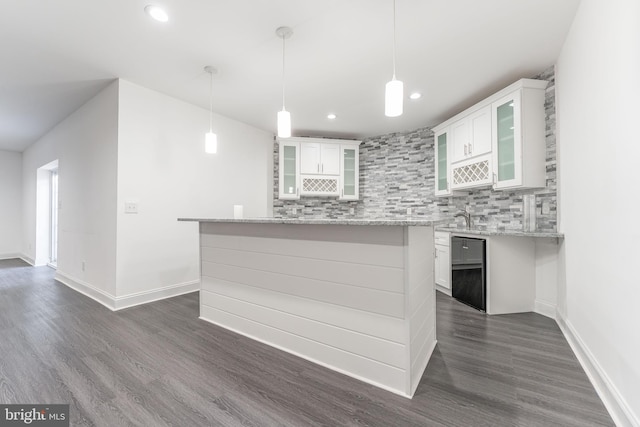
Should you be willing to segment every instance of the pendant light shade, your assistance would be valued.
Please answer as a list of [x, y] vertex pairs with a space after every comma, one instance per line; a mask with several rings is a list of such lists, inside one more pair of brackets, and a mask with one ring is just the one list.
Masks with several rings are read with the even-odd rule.
[[283, 138], [287, 138], [291, 136], [291, 116], [285, 107], [285, 40], [291, 37], [293, 32], [291, 28], [287, 27], [280, 27], [276, 29], [276, 35], [282, 39], [283, 46], [282, 50], [282, 110], [277, 113], [277, 129], [278, 137]]
[[213, 120], [213, 78], [214, 74], [217, 74], [217, 69], [211, 66], [205, 66], [204, 71], [210, 74], [210, 127], [209, 132], [206, 133], [205, 138], [205, 152], [209, 154], [213, 154], [217, 153], [217, 135], [213, 132], [212, 128]]
[[403, 82], [396, 79], [396, 21], [395, 0], [393, 0], [393, 75], [392, 80], [387, 83], [385, 89], [385, 115], [389, 117], [396, 117], [402, 115], [403, 111]]
[[207, 132], [205, 136], [205, 152], [209, 154], [216, 154], [217, 152], [217, 136], [215, 133], [211, 132]]
[[385, 115], [389, 117], [396, 117], [402, 115], [403, 111], [403, 82], [395, 79], [395, 77], [385, 85]]
[[291, 116], [289, 112], [283, 109], [277, 113], [277, 127], [278, 137], [283, 138], [287, 138], [291, 136]]

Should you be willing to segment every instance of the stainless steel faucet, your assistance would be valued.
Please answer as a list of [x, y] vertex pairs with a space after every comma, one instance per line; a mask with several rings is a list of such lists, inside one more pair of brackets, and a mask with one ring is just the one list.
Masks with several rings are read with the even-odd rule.
[[466, 224], [467, 229], [470, 229], [471, 227], [471, 215], [469, 212], [463, 211], [465, 212], [460, 212], [454, 215], [454, 219], [456, 217], [460, 217], [460, 216], [464, 217]]

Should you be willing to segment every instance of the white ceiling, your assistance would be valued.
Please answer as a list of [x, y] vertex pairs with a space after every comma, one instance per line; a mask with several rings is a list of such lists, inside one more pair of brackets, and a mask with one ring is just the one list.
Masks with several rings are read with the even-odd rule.
[[[215, 80], [214, 110], [218, 113], [275, 133], [276, 112], [281, 108], [281, 81], [282, 41], [274, 34], [277, 26], [291, 26], [295, 34], [287, 42], [287, 109], [292, 113], [293, 135], [363, 137], [434, 125], [519, 78], [530, 77], [554, 64], [580, 0], [397, 0], [397, 79], [404, 81], [406, 95], [417, 90], [424, 95], [419, 101], [405, 100], [405, 114], [397, 118], [384, 117], [384, 86], [392, 75], [392, 0], [107, 0], [0, 0], [0, 53], [0, 149], [22, 151], [114, 79], [121, 78], [208, 109], [210, 76], [202, 70], [208, 63], [221, 70]], [[165, 25], [152, 20], [144, 13], [145, 5], [152, 3], [164, 6], [171, 16]], [[325, 117], [330, 111], [339, 117], [332, 122]]]

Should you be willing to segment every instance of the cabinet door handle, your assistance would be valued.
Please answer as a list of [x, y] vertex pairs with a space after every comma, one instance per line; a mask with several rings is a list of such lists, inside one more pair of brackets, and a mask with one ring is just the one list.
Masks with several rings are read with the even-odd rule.
[[321, 168], [321, 172], [323, 172], [324, 166], [324, 164], [322, 164]]
[[466, 156], [468, 155], [468, 151], [467, 144], [464, 144], [464, 155]]
[[469, 155], [472, 155], [472, 145], [473, 144], [469, 143]]
[[496, 185], [497, 183], [497, 175], [494, 171], [493, 176], [493, 184]]
[[299, 187], [296, 187], [296, 195], [299, 196]]
[[320, 172], [320, 164], [317, 164], [317, 172]]

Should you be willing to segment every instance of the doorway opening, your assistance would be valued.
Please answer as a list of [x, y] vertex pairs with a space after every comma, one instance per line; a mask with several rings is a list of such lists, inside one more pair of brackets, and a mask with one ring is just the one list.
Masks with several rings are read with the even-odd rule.
[[53, 268], [57, 268], [58, 225], [58, 170], [55, 169], [50, 171], [50, 232], [49, 263]]
[[58, 171], [58, 159], [37, 169], [36, 206], [36, 233], [34, 265], [38, 266], [47, 265], [53, 268], [57, 268], [58, 256], [58, 221], [59, 199], [58, 190], [59, 186]]

